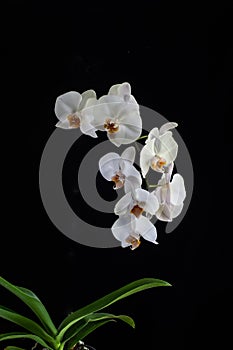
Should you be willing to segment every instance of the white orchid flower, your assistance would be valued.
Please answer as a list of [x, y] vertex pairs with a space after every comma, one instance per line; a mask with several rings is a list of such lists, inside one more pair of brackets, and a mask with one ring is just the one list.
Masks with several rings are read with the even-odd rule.
[[[80, 128], [81, 132], [90, 136], [96, 138], [97, 136], [95, 132], [96, 130], [92, 123], [94, 119], [94, 115], [90, 112], [93, 110], [89, 108], [97, 103], [96, 94], [94, 90], [88, 90], [81, 94], [77, 92], [73, 91], [68, 92], [58, 97], [55, 104], [55, 113], [59, 121], [55, 126], [65, 129], [69, 129]], [[85, 109], [87, 111], [84, 113]]]
[[147, 240], [155, 244], [159, 244], [156, 242], [157, 236], [157, 231], [155, 227], [146, 217], [142, 216], [137, 220], [134, 215], [130, 214], [131, 215], [122, 216], [114, 223], [111, 230], [114, 236], [117, 240], [121, 242], [122, 248], [130, 246], [132, 250], [136, 249], [141, 244], [140, 238], [142, 237]]
[[181, 213], [183, 206], [183, 202], [186, 196], [186, 192], [183, 177], [179, 174], [175, 174], [171, 182], [170, 181], [172, 171], [168, 168], [168, 172], [163, 174], [161, 179], [158, 183], [159, 186], [153, 192], [159, 202], [159, 208], [157, 212], [156, 211], [156, 216], [159, 220], [164, 221], [171, 221], [175, 218]]
[[105, 95], [98, 100], [98, 104], [93, 107], [93, 113], [95, 116], [94, 124], [96, 129], [107, 132], [108, 137], [110, 141], [118, 147], [123, 144], [129, 144], [137, 140], [141, 133], [142, 127], [142, 122], [141, 117], [139, 112], [139, 108], [138, 104], [124, 101], [121, 96], [111, 95]]
[[149, 134], [144, 147], [142, 149], [140, 155], [140, 166], [144, 179], [150, 167], [154, 170], [158, 172], [164, 172], [166, 166], [173, 162], [177, 156], [178, 146], [172, 135], [172, 131], [168, 131], [178, 125], [175, 123], [165, 123], [160, 129], [156, 128], [152, 129]]
[[137, 189], [132, 189], [132, 191], [125, 194], [117, 203], [114, 209], [115, 214], [120, 216], [125, 215], [130, 213], [132, 214], [137, 218], [141, 217], [142, 212], [148, 213], [150, 215], [154, 215], [157, 211], [159, 208], [159, 203], [157, 198], [154, 194], [140, 188], [135, 188]]
[[[176, 128], [179, 125], [175, 122], [168, 122], [164, 124], [159, 129], [156, 127], [154, 128], [149, 132], [147, 140], [144, 142], [146, 143], [152, 139], [154, 138], [158, 138], [160, 136], [164, 134], [172, 129]], [[172, 136], [172, 132], [168, 132], [171, 134]]]
[[137, 104], [136, 100], [135, 99], [131, 94], [131, 87], [129, 83], [125, 82], [125, 83], [113, 85], [110, 89], [108, 93], [108, 95], [114, 95], [119, 96], [121, 97], [123, 101]]
[[137, 188], [141, 187], [142, 181], [140, 173], [136, 169], [133, 165], [135, 158], [135, 148], [131, 146], [126, 149], [121, 155], [121, 157], [118, 153], [111, 152], [103, 156], [99, 161], [99, 169], [102, 175], [106, 180], [115, 182], [115, 186], [114, 189], [118, 189], [124, 187], [126, 193], [132, 190], [132, 188]]

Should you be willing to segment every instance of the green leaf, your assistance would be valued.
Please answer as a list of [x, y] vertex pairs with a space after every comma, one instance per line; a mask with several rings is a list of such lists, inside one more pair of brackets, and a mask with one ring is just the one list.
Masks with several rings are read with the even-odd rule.
[[7, 320], [12, 322], [28, 330], [34, 334], [52, 344], [55, 344], [55, 340], [49, 335], [46, 333], [42, 327], [32, 320], [12, 311], [9, 311], [4, 308], [0, 308], [0, 317]]
[[94, 313], [90, 315], [89, 315], [84, 318], [86, 320], [88, 320], [88, 322], [94, 322], [106, 319], [113, 319], [118, 320], [118, 319], [126, 323], [132, 327], [133, 328], [135, 328], [135, 324], [134, 320], [130, 317], [125, 315], [119, 315], [117, 316], [113, 314], [107, 313]]
[[89, 321], [84, 318], [83, 319], [79, 321], [70, 327], [66, 332], [62, 340], [62, 342], [66, 342], [65, 343], [68, 341], [79, 332], [80, 332], [81, 329], [87, 325], [88, 322]]
[[150, 288], [162, 286], [170, 286], [170, 284], [164, 281], [156, 279], [150, 278], [145, 278], [133, 282], [109, 294], [86, 306], [74, 312], [65, 318], [61, 324], [58, 329], [60, 331], [58, 335], [58, 339], [62, 339], [66, 331], [74, 324], [84, 317], [102, 309], [120, 300], [136, 293]]
[[39, 299], [32, 291], [25, 288], [19, 287], [16, 286], [7, 281], [0, 276], [0, 285], [2, 286], [18, 297], [20, 299], [33, 311], [40, 320], [45, 328], [51, 335], [55, 336], [57, 333], [56, 327], [54, 325], [46, 309], [42, 303]]
[[110, 319], [106, 320], [102, 320], [94, 322], [91, 322], [89, 323], [85, 326], [68, 342], [67, 349], [71, 349], [74, 345], [78, 343], [79, 340], [82, 340], [88, 335], [98, 328], [110, 322], [114, 322], [116, 320]]
[[25, 349], [18, 347], [12, 346], [8, 346], [3, 350], [25, 350]]
[[135, 324], [133, 319], [130, 317], [125, 315], [121, 315], [117, 316], [113, 314], [107, 313], [96, 313], [89, 315], [84, 318], [76, 323], [71, 327], [68, 329], [63, 338], [62, 341], [66, 342], [79, 333], [87, 324], [91, 322], [95, 322], [109, 319], [117, 321], [117, 320], [121, 320], [129, 325], [134, 328], [135, 328]]
[[10, 333], [2, 334], [0, 336], [0, 341], [2, 341], [14, 339], [18, 339], [25, 338], [34, 340], [37, 343], [50, 350], [54, 350], [54, 348], [51, 348], [44, 340], [39, 337], [35, 335], [22, 332], [12, 332], [14, 333]]

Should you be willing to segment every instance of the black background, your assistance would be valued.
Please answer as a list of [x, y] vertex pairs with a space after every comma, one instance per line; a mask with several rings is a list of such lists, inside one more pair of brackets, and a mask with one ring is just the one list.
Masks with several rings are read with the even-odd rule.
[[[169, 281], [174, 287], [149, 290], [115, 304], [110, 311], [132, 315], [136, 322], [135, 331], [120, 323], [107, 325], [88, 337], [87, 342], [99, 350], [172, 348], [187, 349], [218, 344], [220, 350], [230, 341], [232, 306], [232, 247], [229, 242], [232, 232], [225, 224], [231, 221], [224, 196], [230, 191], [230, 164], [227, 152], [231, 146], [231, 132], [228, 124], [230, 113], [230, 86], [232, 82], [230, 67], [232, 50], [231, 31], [232, 6], [226, 3], [216, 6], [199, 5], [195, 2], [151, 1], [134, 4], [122, 2], [92, 3], [83, 4], [78, 2], [39, 2], [11, 1], [1, 14], [2, 54], [1, 76], [2, 148], [2, 226], [0, 239], [1, 253], [0, 259], [1, 275], [14, 283], [31, 289], [38, 294], [52, 315], [56, 325], [70, 312], [127, 283], [142, 277], [155, 277]], [[162, 224], [158, 226], [160, 245], [155, 247], [145, 241], [137, 251], [118, 248], [110, 249], [96, 249], [83, 246], [70, 240], [57, 230], [50, 221], [41, 202], [38, 184], [38, 174], [40, 158], [46, 142], [54, 130], [56, 119], [54, 112], [54, 103], [57, 96], [70, 90], [83, 91], [92, 87], [99, 96], [104, 95], [112, 84], [128, 81], [138, 102], [159, 112], [169, 120], [178, 122], [180, 133], [189, 149], [193, 161], [195, 180], [193, 199], [184, 220], [173, 233], [166, 235]], [[1, 288], [0, 303], [23, 312], [25, 307]], [[1, 319], [0, 332], [9, 331], [16, 328]], [[69, 180], [74, 182], [72, 171]], [[64, 181], [69, 184], [68, 175]]]

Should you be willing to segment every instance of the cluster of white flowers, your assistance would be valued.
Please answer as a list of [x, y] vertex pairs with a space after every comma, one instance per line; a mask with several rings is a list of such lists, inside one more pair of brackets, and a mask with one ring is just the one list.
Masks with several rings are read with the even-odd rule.
[[[121, 155], [111, 152], [103, 156], [99, 161], [99, 170], [104, 178], [115, 183], [113, 188], [117, 190], [123, 188], [125, 193], [116, 205], [114, 211], [119, 217], [112, 227], [112, 232], [115, 238], [120, 241], [122, 247], [130, 246], [132, 250], [139, 246], [141, 237], [157, 245], [157, 230], [150, 220], [154, 215], [160, 220], [170, 222], [181, 213], [186, 194], [183, 177], [179, 174], [172, 175], [175, 160], [177, 156], [178, 146], [173, 137], [171, 129], [177, 127], [177, 123], [165, 123], [160, 129], [156, 127], [151, 130], [140, 153], [140, 165], [143, 178], [145, 178], [150, 169], [162, 174], [160, 179], [152, 192], [142, 189], [142, 178], [140, 172], [133, 166], [136, 153], [134, 146], [127, 147]], [[77, 92], [72, 91], [58, 97], [55, 106], [55, 113], [59, 120], [56, 126], [65, 129], [80, 128], [81, 132], [92, 137], [97, 137], [96, 131], [106, 131], [109, 139], [116, 146], [133, 143], [140, 137], [142, 129], [142, 122], [138, 104], [131, 94], [131, 88], [129, 82], [112, 86], [107, 94], [97, 100], [95, 90], [88, 90], [81, 94]]]
[[81, 94], [73, 91], [63, 94], [57, 98], [55, 106], [55, 113], [59, 120], [56, 126], [65, 129], [80, 128], [81, 132], [85, 134], [97, 138], [96, 130], [106, 131], [110, 141], [118, 147], [123, 144], [129, 144], [137, 140], [141, 133], [142, 127], [142, 122], [139, 111], [139, 106], [134, 98], [131, 94], [131, 89], [130, 84], [126, 83], [111, 86], [107, 96], [106, 94], [97, 100], [95, 90], [88, 90]]

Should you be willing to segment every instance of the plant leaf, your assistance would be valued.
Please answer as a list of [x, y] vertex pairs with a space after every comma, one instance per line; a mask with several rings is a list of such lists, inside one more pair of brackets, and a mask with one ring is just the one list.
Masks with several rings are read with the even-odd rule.
[[18, 339], [25, 338], [34, 340], [37, 343], [50, 350], [55, 350], [49, 346], [44, 340], [39, 337], [35, 335], [22, 332], [11, 332], [13, 333], [0, 334], [0, 341], [3, 341], [13, 339]]
[[58, 335], [58, 339], [62, 339], [63, 336], [69, 327], [70, 327], [84, 317], [102, 309], [124, 298], [141, 291], [151, 288], [161, 286], [171, 286], [168, 282], [152, 278], [145, 278], [133, 282], [109, 294], [86, 306], [74, 312], [65, 318], [61, 324], [58, 329], [59, 333]]
[[91, 322], [89, 323], [85, 326], [72, 338], [70, 340], [68, 343], [67, 348], [70, 349], [75, 345], [79, 342], [78, 341], [83, 339], [88, 335], [98, 328], [106, 324], [107, 323], [116, 321], [113, 319], [109, 319], [107, 320], [102, 320], [94, 322]]
[[135, 324], [134, 320], [130, 317], [125, 315], [116, 315], [108, 313], [94, 313], [90, 315], [89, 315], [84, 318], [86, 320], [88, 320], [88, 322], [94, 322], [106, 319], [113, 319], [118, 320], [118, 319], [126, 323], [132, 327], [133, 328], [135, 328]]
[[66, 343], [68, 341], [79, 332], [80, 332], [80, 330], [88, 324], [88, 319], [87, 321], [84, 317], [83, 319], [79, 321], [70, 327], [65, 334], [62, 340], [62, 342], [64, 341]]
[[12, 322], [28, 330], [34, 334], [50, 343], [54, 344], [55, 340], [49, 335], [48, 335], [42, 327], [32, 320], [12, 311], [9, 311], [4, 308], [0, 308], [0, 317], [7, 320]]
[[46, 309], [40, 300], [32, 291], [25, 288], [15, 286], [0, 276], [0, 285], [2, 286], [18, 297], [20, 299], [33, 311], [40, 320], [45, 328], [51, 335], [55, 336], [57, 332], [56, 328], [53, 323]]
[[133, 319], [130, 317], [125, 315], [121, 315], [117, 316], [113, 314], [107, 313], [96, 313], [89, 315], [84, 318], [76, 323], [71, 327], [68, 329], [63, 338], [62, 341], [66, 342], [79, 333], [87, 324], [91, 322], [95, 322], [109, 319], [117, 321], [117, 320], [121, 320], [129, 325], [134, 328], [135, 328], [135, 324]]

